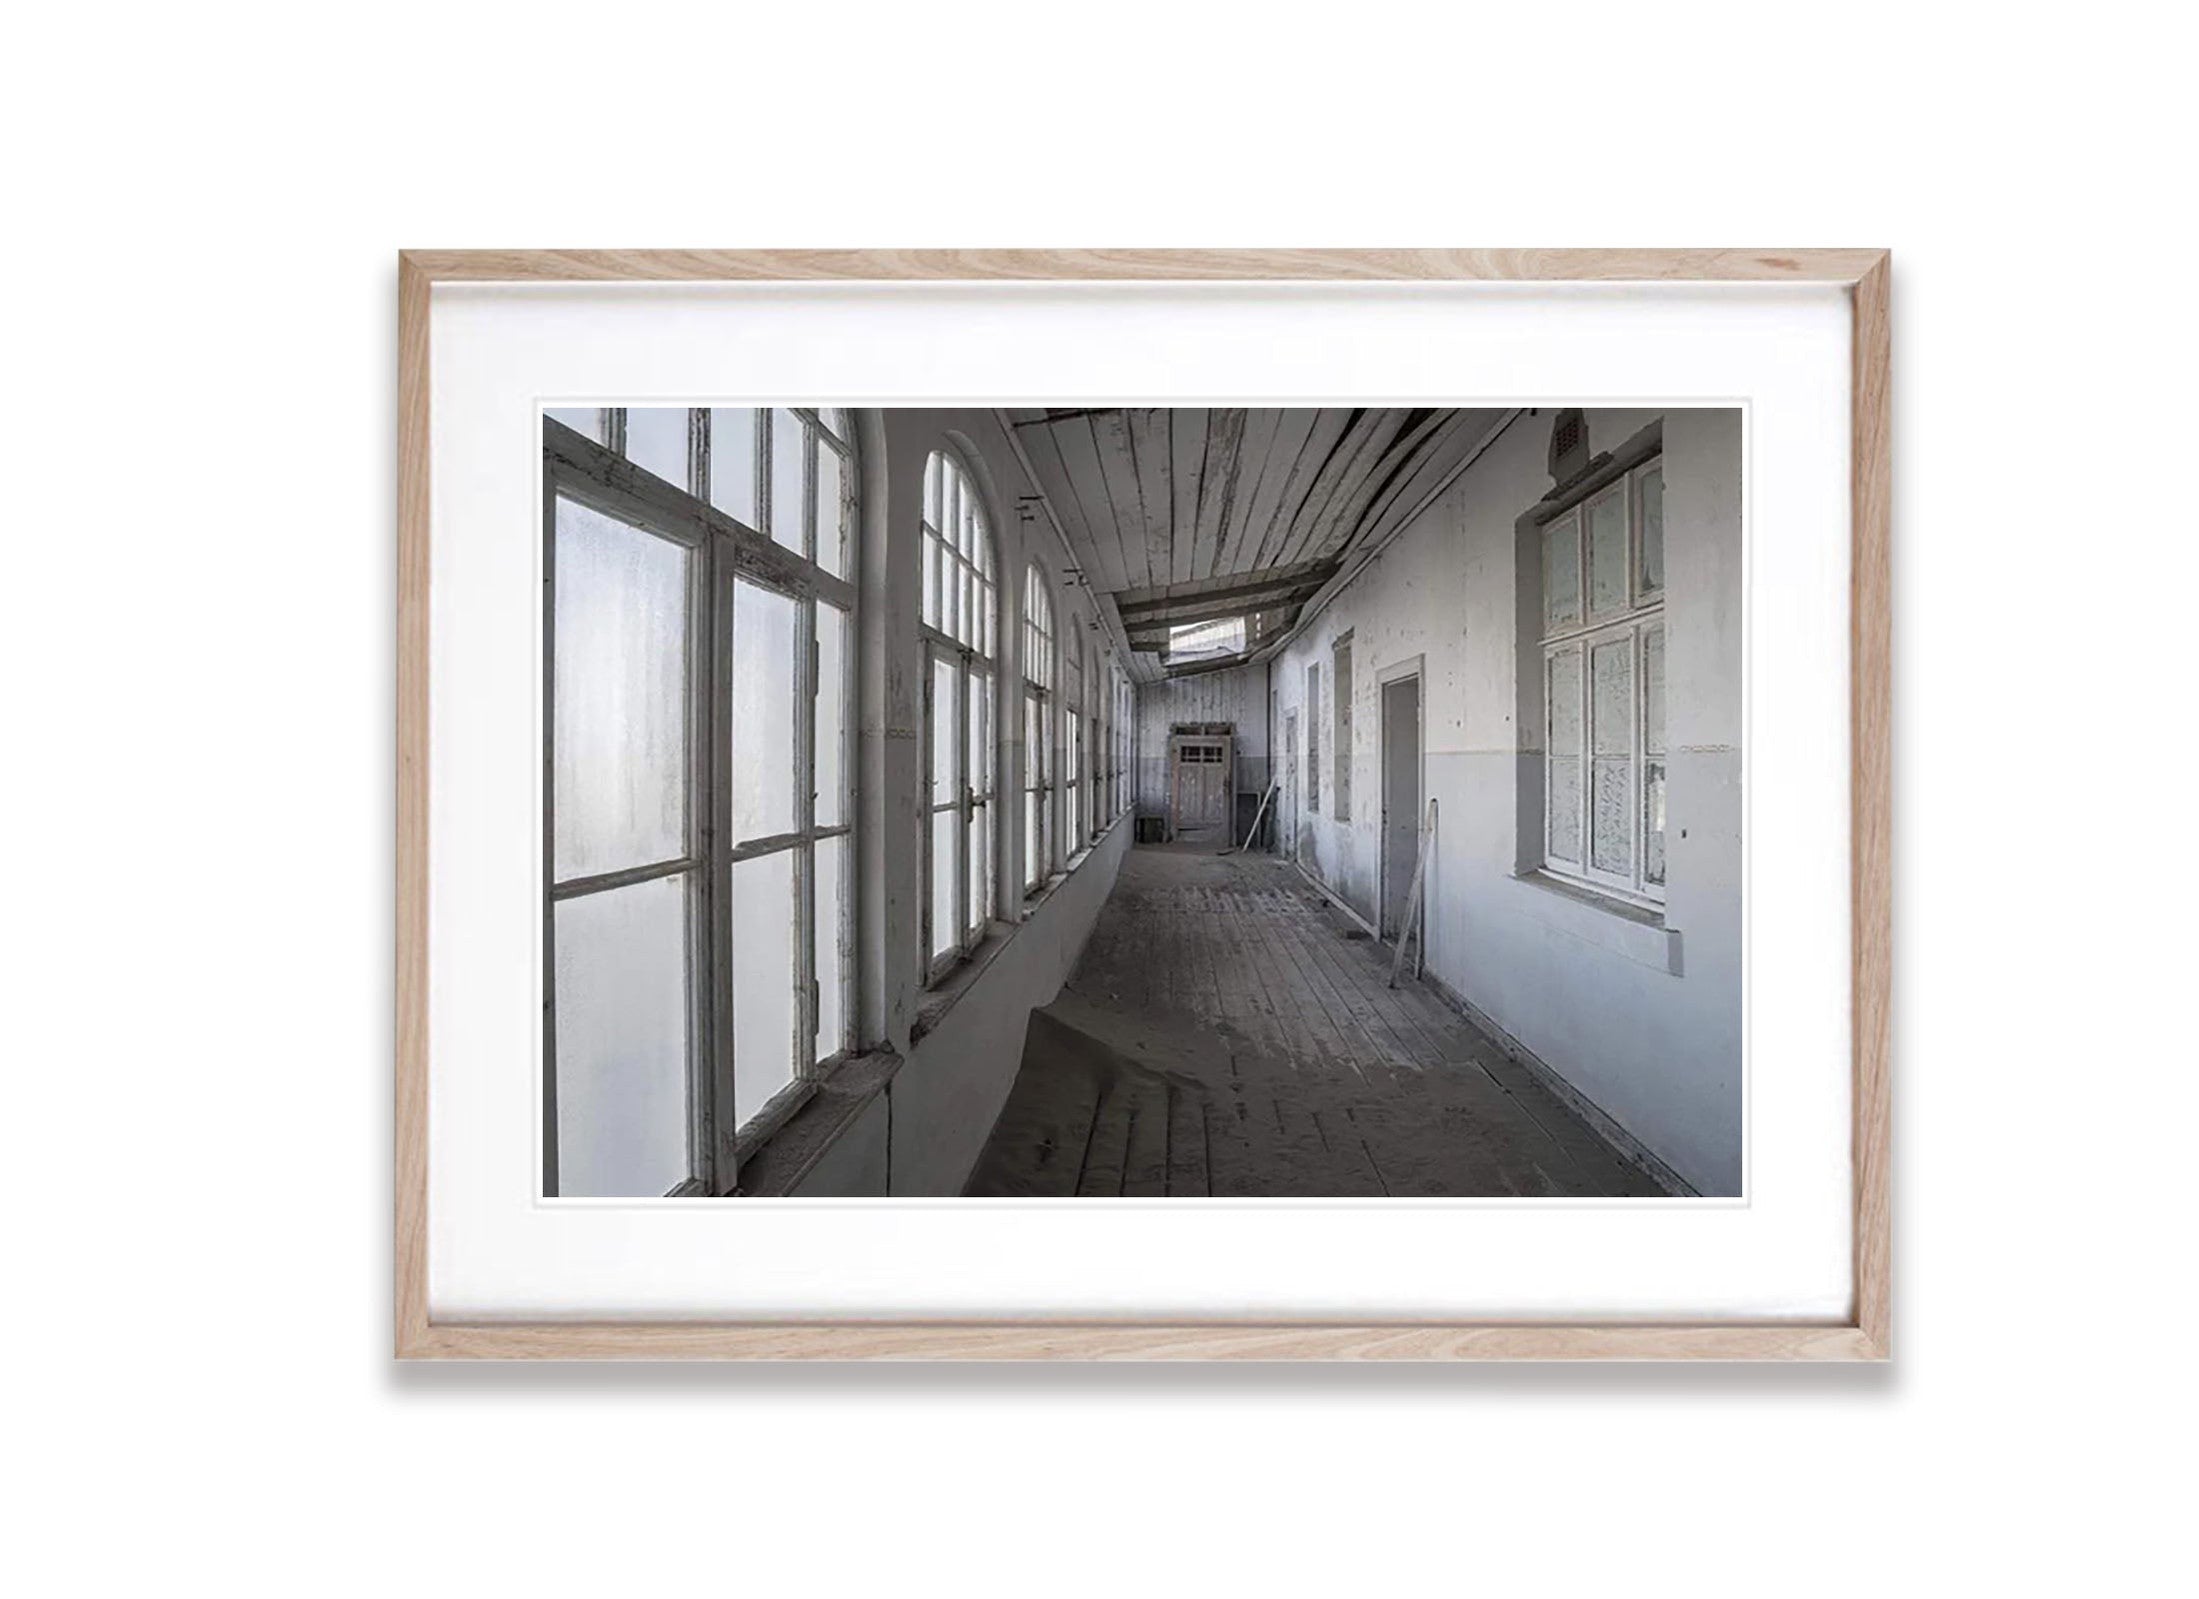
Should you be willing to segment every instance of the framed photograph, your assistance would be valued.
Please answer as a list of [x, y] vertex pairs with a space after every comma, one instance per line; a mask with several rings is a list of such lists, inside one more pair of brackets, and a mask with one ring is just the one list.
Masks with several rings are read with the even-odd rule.
[[1889, 1354], [1889, 259], [1882, 250], [408, 252], [401, 256], [395, 1342], [401, 1358], [1881, 1359]]

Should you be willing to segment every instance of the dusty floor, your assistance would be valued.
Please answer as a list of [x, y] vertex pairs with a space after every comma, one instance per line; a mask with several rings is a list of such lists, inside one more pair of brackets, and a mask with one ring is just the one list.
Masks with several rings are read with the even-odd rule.
[[1079, 963], [1057, 1002], [1033, 1013], [1020, 1073], [965, 1192], [980, 1196], [1159, 1195], [1281, 1196], [1652, 1195], [1661, 1191], [1483, 1034], [1417, 983], [1387, 988], [1390, 950], [1372, 941], [1291, 868], [1269, 857], [1175, 847], [1133, 848]]

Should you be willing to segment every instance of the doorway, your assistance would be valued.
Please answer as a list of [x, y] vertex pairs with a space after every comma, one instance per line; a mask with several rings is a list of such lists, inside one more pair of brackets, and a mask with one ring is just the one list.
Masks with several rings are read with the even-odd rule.
[[1380, 933], [1384, 941], [1397, 941], [1415, 868], [1423, 816], [1422, 771], [1421, 678], [1416, 664], [1381, 682], [1382, 855]]
[[1178, 735], [1171, 738], [1171, 824], [1174, 837], [1191, 842], [1220, 842], [1226, 831], [1231, 809], [1231, 737], [1212, 735]]

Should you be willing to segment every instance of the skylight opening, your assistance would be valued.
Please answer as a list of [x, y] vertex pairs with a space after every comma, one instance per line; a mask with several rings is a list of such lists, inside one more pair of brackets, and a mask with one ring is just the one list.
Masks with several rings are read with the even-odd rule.
[[1172, 664], [1211, 659], [1243, 652], [1246, 635], [1246, 619], [1239, 617], [1179, 625], [1170, 628], [1165, 660]]

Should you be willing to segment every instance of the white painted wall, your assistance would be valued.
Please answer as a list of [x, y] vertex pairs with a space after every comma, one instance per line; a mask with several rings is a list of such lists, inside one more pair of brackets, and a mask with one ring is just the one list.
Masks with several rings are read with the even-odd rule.
[[[1518, 728], [1515, 521], [1548, 491], [1549, 411], [1520, 417], [1470, 469], [1324, 607], [1273, 663], [1276, 718], [1300, 708], [1299, 764], [1304, 765], [1305, 665], [1321, 664], [1321, 759], [1329, 763], [1331, 642], [1348, 629], [1354, 640], [1353, 805], [1349, 823], [1333, 820], [1333, 769], [1324, 770], [1320, 810], [1304, 805], [1305, 772], [1298, 773], [1305, 864], [1359, 913], [1374, 919], [1380, 868], [1379, 686], [1384, 673], [1418, 656], [1423, 661], [1424, 795], [1439, 800], [1440, 830], [1426, 885], [1427, 973], [1477, 1007], [1704, 1193], [1739, 1193], [1742, 1179], [1742, 425], [1739, 411], [1674, 411], [1664, 414], [1668, 590], [1668, 899], [1664, 920], [1681, 945], [1677, 973], [1639, 923], [1565, 895], [1522, 873], [1518, 791], [1522, 763], [1539, 763], [1539, 728]], [[1658, 414], [1613, 409], [1588, 413], [1591, 450], [1612, 450]]]

